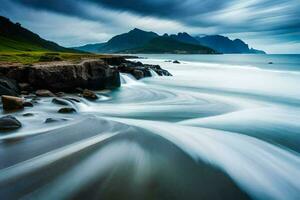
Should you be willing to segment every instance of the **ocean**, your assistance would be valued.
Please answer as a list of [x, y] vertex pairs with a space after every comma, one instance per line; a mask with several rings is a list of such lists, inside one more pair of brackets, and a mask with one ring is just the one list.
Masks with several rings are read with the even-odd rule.
[[[80, 103], [71, 103], [76, 110], [77, 114], [65, 115], [56, 113], [60, 106], [51, 103], [51, 98], [40, 99], [39, 105], [14, 114], [23, 124], [22, 128], [10, 134], [0, 134], [0, 195], [6, 199], [155, 199], [277, 199], [293, 200], [300, 199], [300, 55], [151, 55], [147, 54], [133, 60], [149, 64], [157, 64], [171, 73], [173, 77], [161, 77], [152, 72], [154, 77], [137, 80], [127, 74], [121, 74], [122, 87], [113, 91], [97, 91], [100, 99], [94, 102], [82, 99]], [[45, 118], [63, 118], [67, 120], [50, 124], [44, 124]], [[23, 113], [34, 113], [33, 117], [24, 117]], [[176, 65], [172, 60], [177, 60], [181, 63]], [[6, 142], [16, 140], [20, 142]]]

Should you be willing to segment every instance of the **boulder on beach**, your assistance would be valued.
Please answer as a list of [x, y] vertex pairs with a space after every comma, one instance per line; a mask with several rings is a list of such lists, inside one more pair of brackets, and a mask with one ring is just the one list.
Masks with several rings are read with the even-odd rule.
[[64, 99], [60, 98], [53, 98], [52, 101], [52, 103], [60, 105], [65, 105], [66, 106], [70, 105], [70, 102]]
[[175, 64], [179, 64], [181, 63], [177, 60], [174, 60], [173, 63]]
[[139, 69], [135, 70], [134, 70], [132, 74], [135, 78], [139, 80], [139, 79], [144, 78], [144, 72], [141, 70], [137, 70]]
[[42, 90], [38, 90], [34, 93], [38, 96], [43, 97], [55, 97], [55, 96], [51, 91], [44, 89], [40, 89]]
[[33, 103], [31, 102], [24, 102], [23, 105], [23, 107], [33, 107]]
[[10, 115], [2, 117], [0, 119], [0, 130], [3, 131], [8, 131], [17, 129], [21, 127], [22, 125], [20, 121], [19, 121], [14, 117]]
[[1, 100], [2, 100], [3, 108], [6, 111], [11, 111], [23, 109], [24, 105], [23, 106], [24, 101], [23, 99], [18, 97], [12, 96], [2, 95]]
[[59, 118], [47, 118], [45, 121], [45, 123], [51, 123], [60, 122], [67, 121], [67, 119]]
[[70, 107], [64, 107], [66, 108], [62, 108], [58, 110], [58, 112], [64, 114], [71, 113], [75, 113], [76, 111], [74, 108]]
[[98, 96], [94, 93], [96, 92], [90, 91], [92, 90], [85, 89], [82, 94], [83, 97], [90, 100], [94, 100], [98, 99]]
[[32, 113], [26, 113], [21, 116], [28, 117], [34, 116], [34, 114]]

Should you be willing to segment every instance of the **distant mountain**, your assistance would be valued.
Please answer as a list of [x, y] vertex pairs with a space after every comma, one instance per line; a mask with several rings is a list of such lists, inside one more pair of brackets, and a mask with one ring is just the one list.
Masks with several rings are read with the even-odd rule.
[[91, 45], [87, 45], [80, 47], [75, 47], [76, 49], [81, 50], [92, 52], [101, 53], [113, 53], [126, 50], [128, 49], [132, 49], [143, 46], [144, 45], [152, 39], [159, 36], [159, 35], [153, 32], [148, 32], [135, 28], [127, 33], [121, 34], [116, 36], [112, 38], [107, 42], [105, 43], [101, 43], [90, 46]]
[[239, 39], [232, 40], [227, 37], [226, 37], [219, 35], [211, 35], [213, 36], [196, 37], [194, 38], [198, 40], [200, 44], [207, 46], [221, 53], [228, 54], [238, 53], [237, 54], [243, 53], [264, 54], [265, 54], [265, 52], [260, 50], [252, 49], [254, 48], [249, 48], [248, 44]]
[[65, 48], [53, 42], [42, 39], [40, 36], [22, 27], [21, 24], [12, 22], [7, 18], [0, 16], [0, 51], [46, 51], [69, 52], [80, 52], [78, 51], [73, 49]]
[[91, 52], [98, 53], [100, 49], [101, 48], [105, 45], [107, 44], [105, 43], [97, 43], [93, 44], [88, 44], [83, 46], [77, 47], [71, 47], [74, 49], [87, 52]]
[[[227, 37], [219, 35], [206, 36], [202, 37], [194, 37], [185, 32], [171, 35], [165, 34], [161, 36], [153, 32], [148, 32], [135, 28], [127, 33], [121, 34], [114, 37], [105, 43], [93, 44], [89, 44], [84, 46], [78, 47], [73, 47], [76, 49], [89, 52], [98, 53], [116, 53], [125, 52], [129, 53], [138, 52], [150, 52], [155, 53], [155, 49], [158, 52], [189, 52], [187, 53], [195, 52], [195, 46], [199, 47], [198, 48], [199, 52], [208, 52], [210, 53], [215, 52], [227, 54], [238, 53], [245, 53], [264, 54], [264, 51], [254, 49], [249, 47], [246, 43], [239, 39], [231, 40]], [[153, 41], [157, 45], [161, 45], [156, 48], [153, 45]], [[163, 48], [162, 43], [169, 45]], [[188, 51], [187, 47], [191, 47], [192, 49]], [[195, 45], [192, 47], [186, 45]], [[205, 46], [206, 50], [203, 50]], [[213, 49], [215, 51], [210, 51]], [[181, 44], [184, 43], [185, 45]]]
[[186, 43], [191, 44], [199, 45], [199, 41], [187, 33], [185, 32], [181, 33], [176, 34], [178, 35], [174, 34], [168, 35], [166, 34], [164, 35], [165, 37], [168, 36], [173, 39], [178, 40], [178, 41]]
[[151, 40], [143, 46], [138, 48], [121, 51], [118, 53], [134, 53], [132, 54], [141, 53], [164, 53], [185, 54], [216, 54], [217, 52], [210, 48], [200, 45], [191, 44], [187, 43], [181, 42], [170, 37], [165, 35], [166, 36], [163, 36], [157, 37]]

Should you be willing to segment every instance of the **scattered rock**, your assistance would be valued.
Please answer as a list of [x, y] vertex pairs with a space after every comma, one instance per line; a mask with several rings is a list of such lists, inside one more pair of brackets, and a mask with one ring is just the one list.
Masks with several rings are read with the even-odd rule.
[[85, 89], [82, 94], [83, 97], [90, 100], [94, 100], [98, 99], [98, 97], [93, 91], [86, 89]]
[[0, 118], [0, 130], [5, 131], [14, 130], [20, 128], [22, 125], [20, 121], [19, 121], [14, 117], [10, 115], [3, 117]]
[[31, 102], [24, 102], [23, 105], [23, 107], [33, 107], [33, 103]]
[[60, 113], [64, 113], [62, 114], [70, 113], [74, 113], [77, 111], [73, 108], [69, 107], [64, 107], [66, 108], [62, 108], [57, 111]]
[[134, 70], [132, 74], [135, 78], [139, 80], [139, 79], [144, 78], [144, 72], [141, 70]]
[[21, 116], [28, 117], [34, 116], [34, 114], [32, 113], [26, 113]]
[[11, 96], [2, 95], [2, 96], [1, 100], [2, 98], [3, 109], [6, 111], [12, 111], [16, 110], [23, 109], [23, 105], [24, 101], [22, 98]]
[[63, 119], [51, 118], [47, 118], [45, 121], [45, 123], [51, 123], [58, 122], [67, 121], [67, 119]]
[[174, 60], [173, 63], [175, 64], [179, 64], [181, 63], [177, 60]]
[[38, 96], [43, 97], [55, 97], [55, 96], [52, 92], [48, 90], [43, 89], [42, 90], [38, 90], [34, 93]]
[[70, 104], [67, 100], [60, 98], [53, 98], [52, 101], [52, 103], [60, 105], [69, 105]]

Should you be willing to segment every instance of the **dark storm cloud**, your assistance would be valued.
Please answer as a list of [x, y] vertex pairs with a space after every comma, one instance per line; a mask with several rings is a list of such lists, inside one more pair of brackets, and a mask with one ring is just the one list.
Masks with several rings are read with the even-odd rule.
[[[60, 15], [62, 21], [71, 18], [79, 22], [75, 25], [84, 24], [89, 27], [94, 27], [90, 23], [98, 24], [106, 35], [112, 35], [127, 31], [134, 26], [160, 32], [185, 31], [195, 34], [224, 34], [230, 36], [236, 35], [247, 40], [247, 35], [251, 35], [261, 41], [265, 38], [280, 42], [292, 42], [300, 44], [300, 0], [214, 0], [0, 0], [12, 4], [14, 8], [22, 7], [34, 10], [40, 15], [41, 11], [44, 13]], [[8, 13], [11, 18], [16, 15], [25, 17], [32, 14], [17, 11]], [[53, 20], [53, 28], [57, 23]], [[106, 31], [108, 27], [111, 31]], [[60, 33], [65, 36], [66, 33]], [[57, 29], [57, 36], [59, 31]]]
[[135, 13], [142, 15], [148, 15], [166, 17], [176, 16], [179, 17], [188, 16], [199, 13], [209, 12], [215, 10], [221, 9], [228, 1], [222, 0], [184, 0], [186, 1], [178, 0], [126, 0], [128, 1], [117, 0], [55, 0], [13, 0], [27, 6], [33, 7], [39, 9], [43, 9], [62, 13], [69, 14], [73, 14], [77, 15], [81, 13], [80, 7], [80, 3], [93, 3], [109, 8], [121, 11], [127, 11]]

